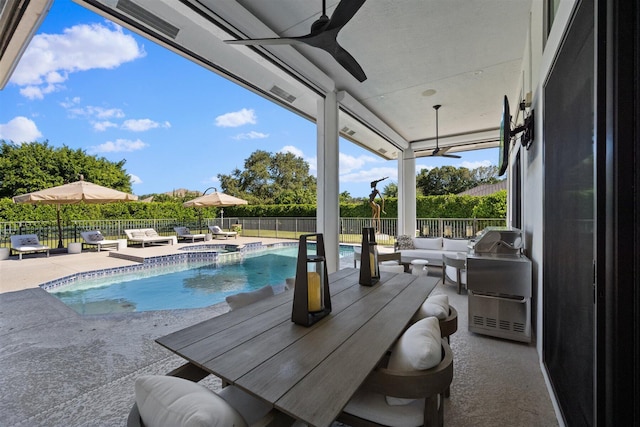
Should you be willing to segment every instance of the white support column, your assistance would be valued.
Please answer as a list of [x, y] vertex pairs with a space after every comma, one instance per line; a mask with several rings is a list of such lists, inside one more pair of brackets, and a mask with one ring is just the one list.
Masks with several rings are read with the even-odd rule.
[[416, 227], [416, 179], [415, 152], [410, 148], [402, 151], [402, 157], [398, 159], [398, 235], [404, 234], [414, 236]]
[[326, 93], [326, 98], [318, 100], [317, 133], [317, 232], [323, 233], [326, 255], [326, 264], [329, 273], [337, 271], [339, 267], [339, 152], [338, 129], [338, 106], [335, 92]]

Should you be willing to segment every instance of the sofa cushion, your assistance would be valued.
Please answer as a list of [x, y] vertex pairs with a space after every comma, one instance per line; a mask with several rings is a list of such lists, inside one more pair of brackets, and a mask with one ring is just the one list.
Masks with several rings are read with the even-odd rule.
[[[393, 348], [391, 354], [388, 365], [388, 369], [397, 371], [406, 372], [429, 369], [438, 365], [442, 359], [441, 340], [441, 334], [438, 320], [434, 317], [428, 317], [415, 323], [405, 331]], [[390, 405], [405, 405], [414, 401], [414, 399], [403, 399], [387, 396], [387, 403]]]
[[247, 427], [246, 423], [242, 416], [224, 400], [215, 393], [203, 386], [184, 379], [169, 376], [147, 375], [136, 378], [135, 384], [135, 398], [141, 418], [145, 425], [150, 427], [159, 426], [236, 426]]
[[409, 249], [415, 249], [414, 245], [413, 240], [410, 235], [399, 235], [397, 239], [397, 246], [398, 250]]
[[444, 249], [442, 244], [443, 240], [440, 236], [439, 238], [413, 238], [413, 244], [416, 249], [423, 249], [440, 250]]
[[154, 230], [152, 229], [148, 229], [150, 230], [146, 230], [144, 233], [146, 237], [158, 237], [158, 233]]
[[463, 252], [467, 252], [468, 248], [468, 240], [462, 239], [453, 239], [443, 238], [443, 250], [448, 251]]

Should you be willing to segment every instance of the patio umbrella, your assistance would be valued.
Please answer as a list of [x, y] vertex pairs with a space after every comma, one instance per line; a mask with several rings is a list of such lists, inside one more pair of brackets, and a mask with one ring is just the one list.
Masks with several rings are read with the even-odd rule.
[[[183, 203], [183, 206], [188, 207], [222, 207], [242, 205], [247, 205], [249, 201], [216, 191], [213, 193], [204, 195]], [[221, 220], [223, 220], [224, 211], [221, 209]]]
[[109, 203], [123, 201], [134, 201], [138, 199], [137, 196], [81, 180], [75, 182], [34, 192], [13, 197], [14, 203], [42, 204], [55, 204], [57, 208], [57, 219], [59, 239], [58, 248], [62, 248], [62, 227], [60, 215], [60, 205], [65, 204], [87, 203], [94, 204]]

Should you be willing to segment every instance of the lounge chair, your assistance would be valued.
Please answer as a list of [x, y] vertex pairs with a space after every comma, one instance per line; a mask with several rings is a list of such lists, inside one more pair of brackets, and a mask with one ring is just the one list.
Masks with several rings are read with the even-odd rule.
[[119, 248], [119, 244], [118, 240], [111, 240], [105, 239], [101, 232], [98, 230], [93, 230], [91, 231], [81, 232], [81, 235], [84, 240], [83, 246], [96, 246], [98, 252], [105, 247], [115, 247], [117, 251]]
[[195, 239], [200, 239], [205, 240], [206, 236], [205, 234], [191, 234], [189, 228], [185, 227], [174, 227], [174, 231], [175, 230], [177, 234], [177, 237], [180, 241], [180, 239], [191, 240], [191, 242], [195, 242]]
[[220, 227], [216, 226], [208, 226], [209, 229], [213, 235], [214, 236], [224, 236], [226, 240], [227, 239], [231, 236], [235, 236], [236, 239], [237, 237], [237, 232], [231, 231], [233, 232], [227, 232], [223, 231]]
[[46, 252], [48, 258], [50, 254], [50, 250], [49, 246], [43, 245], [40, 244], [38, 236], [35, 234], [28, 234], [24, 235], [15, 235], [11, 236], [11, 250], [17, 252], [19, 256], [19, 260], [22, 260], [23, 253]]
[[127, 237], [131, 242], [141, 243], [144, 249], [145, 243], [159, 243], [164, 242], [172, 244], [177, 240], [175, 236], [161, 236], [152, 228], [148, 228], [146, 229], [132, 229], [124, 230]]

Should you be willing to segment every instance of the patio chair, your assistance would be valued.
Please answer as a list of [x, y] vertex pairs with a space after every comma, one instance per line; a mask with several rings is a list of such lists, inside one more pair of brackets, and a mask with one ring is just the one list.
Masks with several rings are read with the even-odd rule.
[[189, 228], [185, 227], [173, 227], [176, 232], [178, 240], [182, 239], [187, 240], [191, 240], [192, 243], [195, 242], [195, 239], [200, 239], [205, 240], [206, 238], [206, 234], [191, 234]]
[[256, 290], [247, 292], [243, 292], [232, 295], [227, 296], [225, 299], [229, 306], [231, 310], [234, 310], [256, 302], [260, 300], [274, 295], [273, 288], [268, 285]]
[[81, 235], [84, 241], [83, 246], [96, 246], [98, 252], [105, 247], [114, 247], [119, 251], [119, 244], [118, 240], [111, 240], [105, 239], [101, 232], [98, 230], [91, 231], [81, 232]]
[[420, 321], [410, 327], [397, 342], [391, 352], [373, 372], [366, 379], [340, 414], [337, 420], [353, 427], [401, 425], [444, 425], [444, 393], [451, 383], [453, 376], [453, 358], [449, 345], [441, 339], [437, 319], [428, 318]]
[[157, 426], [182, 425], [186, 421], [200, 421], [202, 425], [221, 426], [233, 425], [255, 427], [270, 425], [282, 416], [275, 412], [270, 405], [248, 394], [235, 386], [227, 386], [218, 392], [214, 392], [196, 382], [207, 376], [208, 372], [188, 363], [165, 375], [146, 375], [137, 378], [135, 382], [135, 402], [129, 414], [127, 422], [128, 427], [141, 426], [152, 427]]
[[223, 231], [220, 227], [216, 226], [210, 226], [208, 227], [211, 232], [213, 236], [224, 236], [226, 240], [227, 239], [231, 236], [235, 236], [236, 239], [237, 237], [237, 232], [233, 231], [229, 232]]
[[15, 235], [11, 236], [11, 251], [17, 252], [19, 256], [19, 260], [22, 260], [23, 253], [46, 252], [46, 256], [49, 257], [50, 253], [50, 247], [45, 245], [40, 244], [38, 236], [35, 234], [28, 234], [24, 235]]
[[459, 255], [443, 254], [442, 259], [443, 262], [442, 267], [443, 284], [446, 284], [448, 281], [457, 284], [457, 292], [459, 295], [464, 284], [465, 287], [467, 283], [466, 262], [466, 255], [464, 254]]

